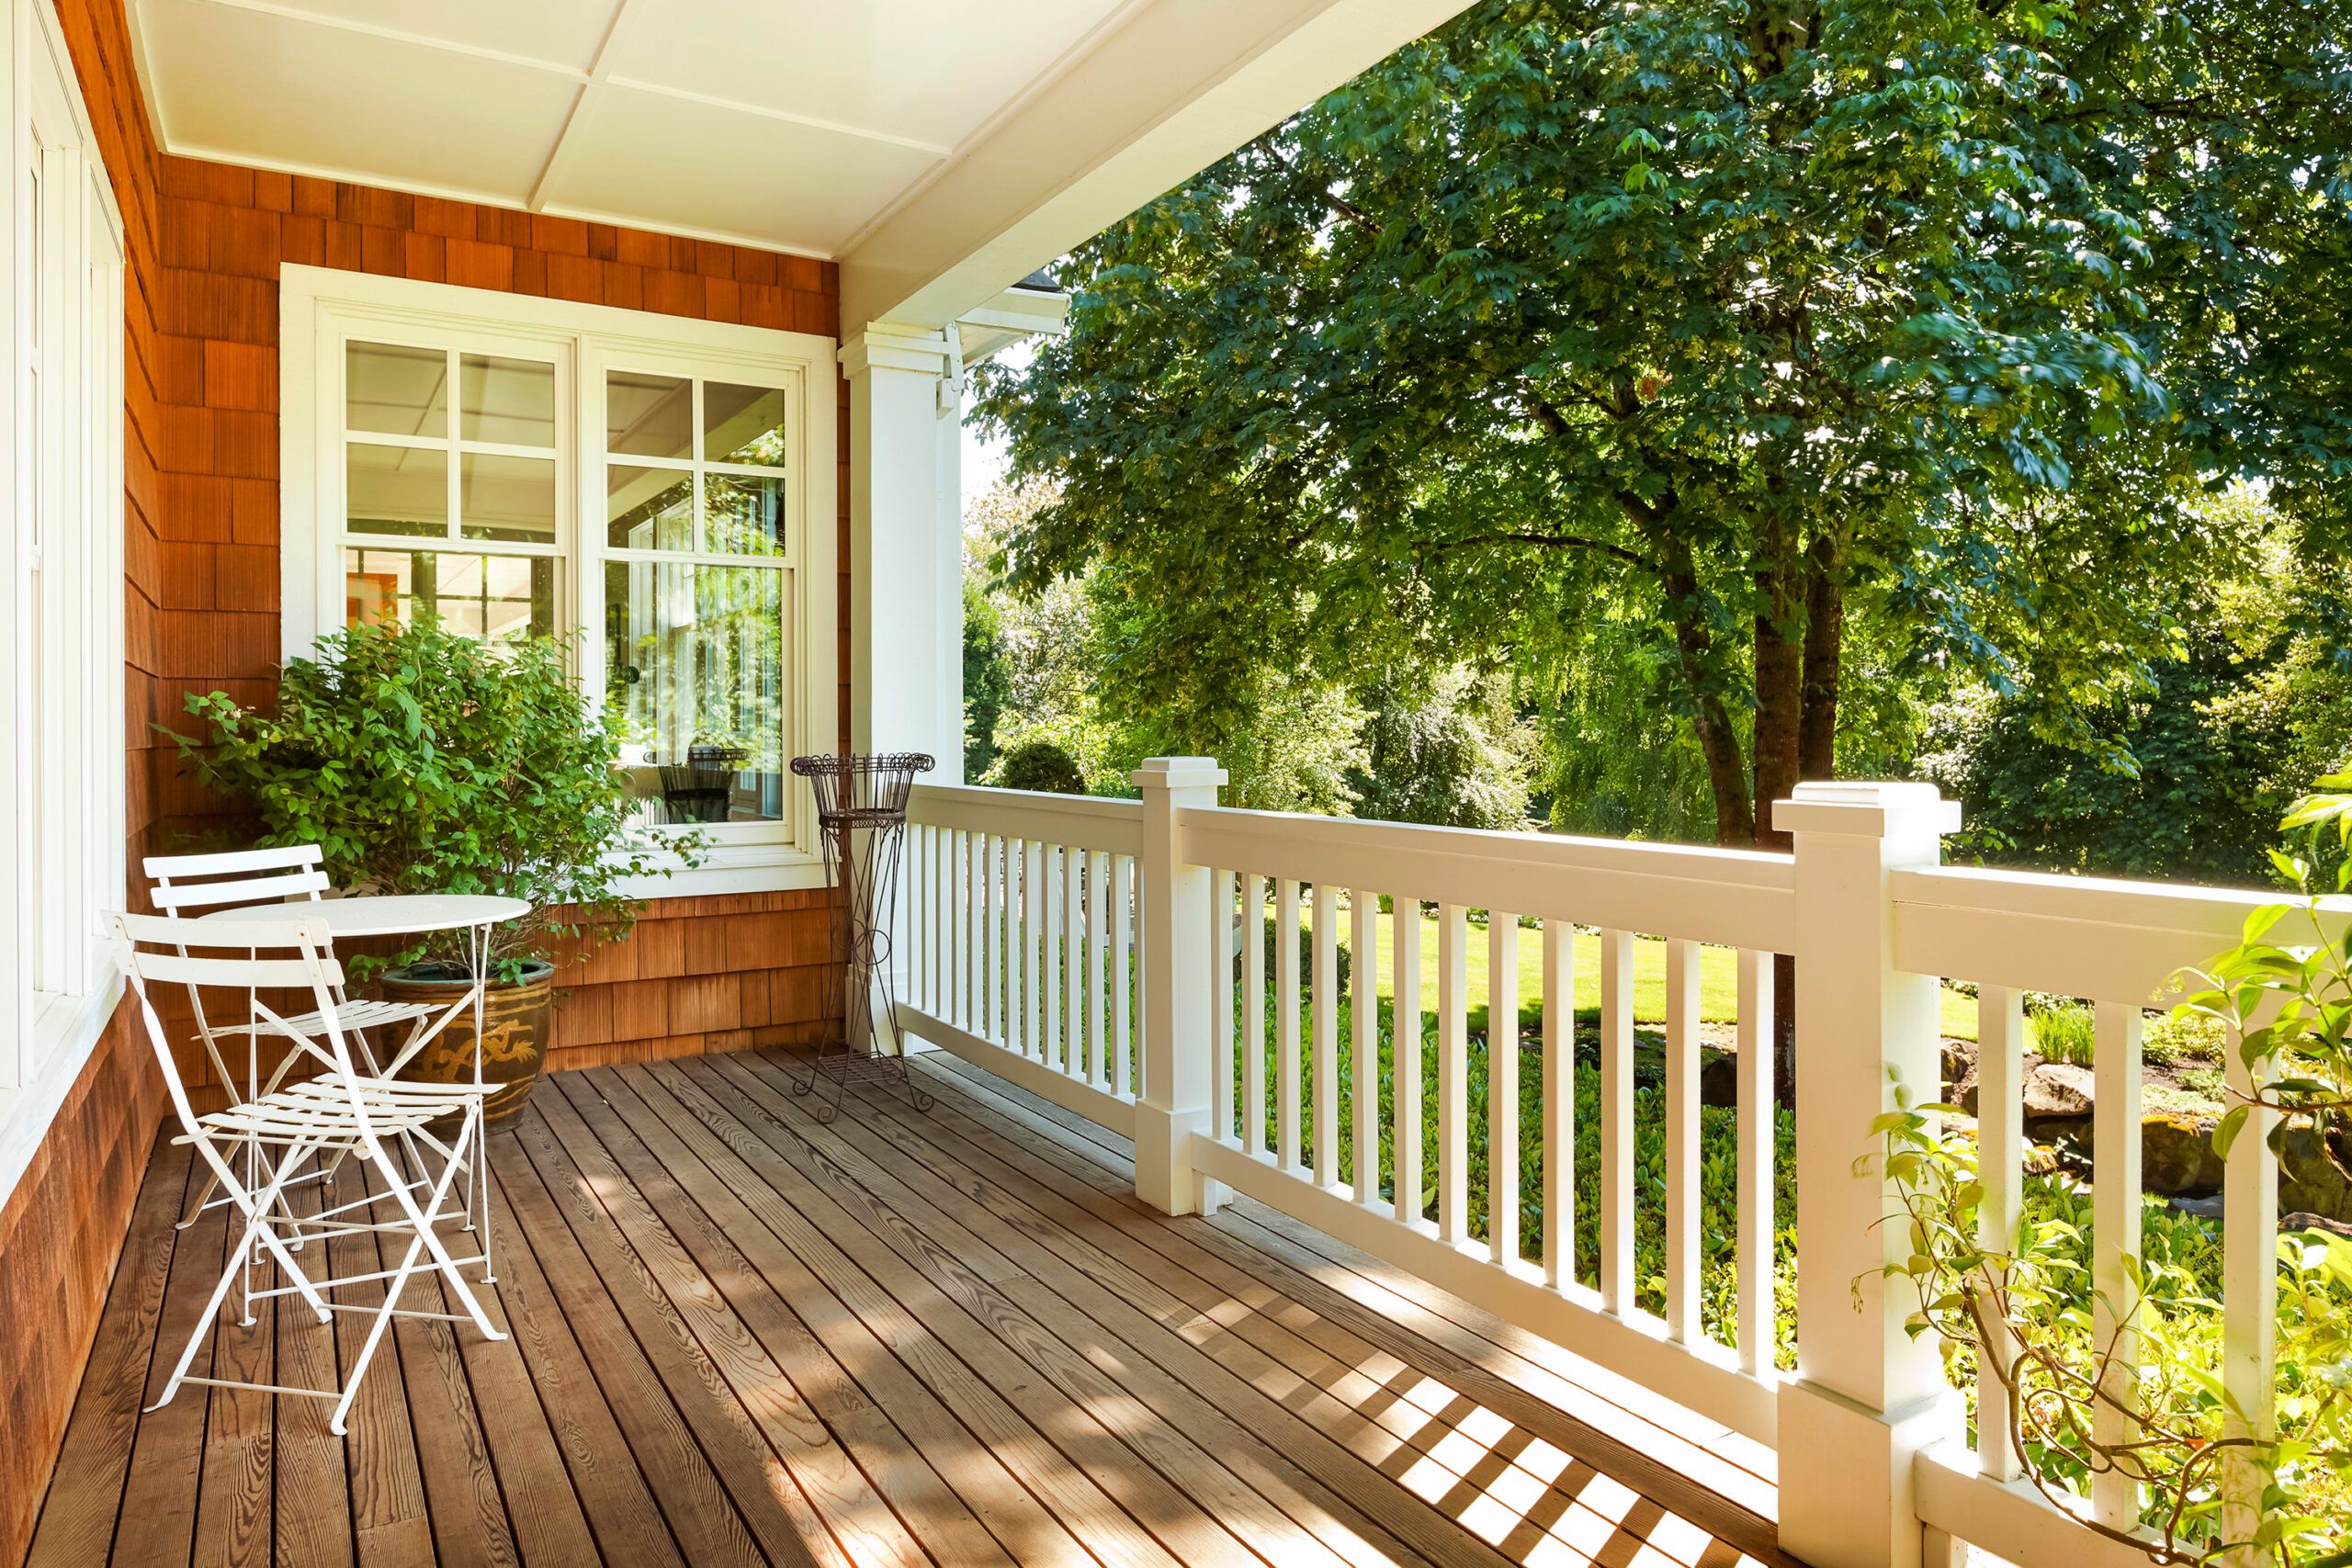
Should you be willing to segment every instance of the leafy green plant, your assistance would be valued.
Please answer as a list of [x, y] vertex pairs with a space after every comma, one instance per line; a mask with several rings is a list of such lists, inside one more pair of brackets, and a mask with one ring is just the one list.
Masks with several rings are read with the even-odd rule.
[[[1917, 1105], [1898, 1082], [1897, 1110], [1879, 1119], [1886, 1176], [1895, 1184], [1908, 1257], [1884, 1271], [1917, 1292], [1910, 1332], [1937, 1335], [1984, 1365], [2008, 1393], [2009, 1430], [1979, 1439], [2008, 1441], [2031, 1481], [2055, 1502], [2100, 1474], [2126, 1476], [2141, 1498], [2148, 1540], [2086, 1519], [2085, 1524], [2166, 1562], [2203, 1562], [2227, 1552], [2290, 1568], [2340, 1568], [2352, 1563], [2352, 1243], [2319, 1233], [2279, 1238], [2275, 1409], [2244, 1410], [2217, 1374], [2222, 1334], [2218, 1264], [2211, 1246], [2174, 1247], [2175, 1229], [2153, 1228], [2128, 1270], [2122, 1301], [2101, 1297], [2086, 1270], [2088, 1213], [2037, 1214], [2010, 1237], [1984, 1238], [1979, 1224], [1984, 1192], [1972, 1144], [1940, 1134], [1938, 1105]], [[2335, 892], [2352, 892], [2342, 852], [2352, 840], [2352, 774], [2329, 777], [2290, 809], [2282, 826], [2301, 836], [2306, 853], [2274, 855], [2276, 869], [2304, 894], [2301, 906], [2271, 905], [2248, 917], [2242, 942], [2186, 979], [2195, 987], [2176, 1013], [2237, 1041], [2244, 1081], [2224, 1086], [2231, 1103], [2214, 1137], [2223, 1155], [2258, 1111], [2271, 1116], [2274, 1150], [2296, 1117], [2319, 1124], [2326, 1157], [2343, 1167], [2341, 1141], [2352, 1102], [2352, 950], [2343, 906], [2316, 893], [2314, 863], [2333, 850]], [[2250, 1468], [2260, 1483], [2256, 1506], [2235, 1515], [2224, 1504], [2224, 1483], [2233, 1467]], [[2138, 1337], [2097, 1334], [2096, 1304]], [[2128, 1417], [2126, 1437], [2103, 1430], [2114, 1412]]]
[[[247, 805], [259, 816], [264, 844], [318, 843], [333, 883], [355, 893], [491, 893], [527, 899], [533, 912], [492, 931], [492, 971], [511, 981], [531, 962], [551, 958], [559, 941], [615, 941], [628, 934], [637, 906], [619, 892], [620, 879], [701, 863], [705, 839], [673, 831], [656, 838], [632, 827], [638, 806], [618, 766], [620, 737], [591, 712], [568, 668], [566, 645], [541, 637], [492, 649], [423, 616], [408, 626], [358, 626], [320, 637], [313, 656], [286, 662], [274, 710], [243, 705], [223, 693], [187, 695], [187, 711], [203, 724], [199, 737], [165, 730], [204, 784]], [[390, 958], [354, 958], [356, 972], [427, 959], [463, 966], [463, 948], [446, 936], [426, 938]]]
[[2088, 1066], [2093, 1063], [2096, 1046], [2096, 1010], [2083, 1004], [2069, 1002], [2047, 1007], [2030, 1015], [2029, 1023], [2034, 1050], [2046, 1061]]
[[999, 787], [1069, 795], [1086, 795], [1087, 782], [1077, 762], [1064, 749], [1047, 740], [1034, 739], [1021, 743], [1001, 758], [990, 782]]

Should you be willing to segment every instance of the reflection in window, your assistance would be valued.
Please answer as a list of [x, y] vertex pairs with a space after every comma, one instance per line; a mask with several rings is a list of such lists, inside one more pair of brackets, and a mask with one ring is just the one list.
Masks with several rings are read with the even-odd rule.
[[683, 460], [694, 457], [692, 380], [644, 372], [615, 371], [608, 374], [606, 386], [607, 452], [615, 456], [635, 456]]
[[557, 467], [554, 459], [466, 453], [460, 458], [460, 515], [462, 535], [467, 538], [547, 544], [555, 541]]
[[710, 461], [781, 468], [785, 462], [784, 394], [778, 389], [707, 381], [704, 386], [705, 430], [704, 459]]
[[355, 547], [345, 551], [346, 625], [408, 624], [421, 611], [437, 615], [451, 631], [497, 643], [555, 634], [555, 561], [548, 557], [497, 556]]
[[605, 578], [607, 701], [627, 728], [633, 789], [660, 806], [661, 819], [674, 822], [776, 820], [782, 818], [786, 727], [784, 570], [635, 560], [607, 563]]
[[554, 366], [547, 362], [469, 354], [460, 358], [459, 434], [463, 440], [552, 449], [556, 444]]
[[786, 507], [785, 480], [775, 479], [713, 474], [706, 477], [707, 548], [711, 554], [779, 555], [784, 551]]
[[607, 543], [614, 548], [687, 551], [694, 547], [692, 478], [677, 471], [614, 464], [607, 470]]
[[438, 536], [446, 534], [447, 516], [447, 453], [443, 449], [377, 446], [354, 441], [346, 446], [346, 518], [350, 531], [366, 534]]
[[353, 430], [440, 440], [447, 435], [447, 355], [444, 350], [356, 342], [346, 344], [345, 363], [346, 428]]

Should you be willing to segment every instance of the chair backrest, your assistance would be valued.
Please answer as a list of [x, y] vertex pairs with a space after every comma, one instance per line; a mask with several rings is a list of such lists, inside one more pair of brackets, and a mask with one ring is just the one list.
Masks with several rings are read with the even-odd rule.
[[323, 854], [318, 845], [305, 845], [198, 854], [145, 857], [141, 866], [153, 882], [152, 897], [156, 908], [175, 917], [185, 910], [256, 905], [302, 897], [317, 900], [331, 884], [322, 867]]
[[335, 994], [344, 980], [324, 920], [318, 919], [248, 921], [117, 914], [110, 919], [119, 964], [136, 999], [175, 1109], [189, 1134], [201, 1136], [178, 1064], [148, 988], [153, 985], [185, 985], [192, 992], [206, 987], [242, 988], [253, 996], [265, 989], [308, 989], [322, 1020], [322, 1055], [359, 1098], [349, 1052], [337, 1021]]

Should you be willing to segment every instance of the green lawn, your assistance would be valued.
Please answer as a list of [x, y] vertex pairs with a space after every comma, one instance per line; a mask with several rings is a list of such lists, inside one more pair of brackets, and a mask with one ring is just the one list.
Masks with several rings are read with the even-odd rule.
[[[1733, 1021], [1738, 1016], [1736, 955], [1731, 949], [1706, 947], [1702, 949], [1700, 1009], [1702, 1021]], [[1636, 1022], [1663, 1025], [1666, 1016], [1666, 942], [1659, 938], [1635, 939], [1634, 1007]], [[1580, 931], [1574, 938], [1575, 1006], [1583, 1021], [1597, 1024], [1600, 1004], [1600, 939], [1598, 933]], [[1542, 987], [1542, 932], [1523, 926], [1518, 939], [1519, 993], [1523, 1028], [1533, 1029], [1540, 1023]], [[1482, 918], [1468, 924], [1466, 964], [1472, 1009], [1469, 1027], [1475, 1033], [1485, 1031], [1488, 970], [1488, 932]], [[1420, 942], [1421, 1007], [1431, 1013], [1437, 1006], [1439, 922], [1434, 915], [1423, 915]], [[1941, 994], [1941, 1030], [1946, 1035], [1973, 1040], [1976, 1033], [1976, 1000], [1945, 987]], [[1379, 996], [1393, 999], [1394, 921], [1385, 913], [1377, 923]], [[1343, 909], [1340, 943], [1348, 946], [1350, 922]], [[1302, 923], [1312, 928], [1312, 903], [1302, 911]], [[1302, 983], [1310, 979], [1302, 964]]]

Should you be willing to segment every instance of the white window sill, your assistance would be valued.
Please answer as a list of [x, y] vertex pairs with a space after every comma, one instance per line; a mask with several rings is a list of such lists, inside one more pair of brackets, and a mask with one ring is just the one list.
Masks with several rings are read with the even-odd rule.
[[5, 1205], [40, 1149], [65, 1100], [78, 1081], [125, 990], [119, 976], [99, 989], [80, 997], [51, 999], [35, 1014], [31, 1059], [41, 1065], [29, 1083], [17, 1089], [0, 1089], [0, 1205]]
[[680, 866], [648, 875], [619, 878], [615, 885], [623, 897], [644, 900], [820, 888], [826, 886], [825, 867], [820, 858], [774, 843], [714, 845], [703, 865], [690, 869]]

